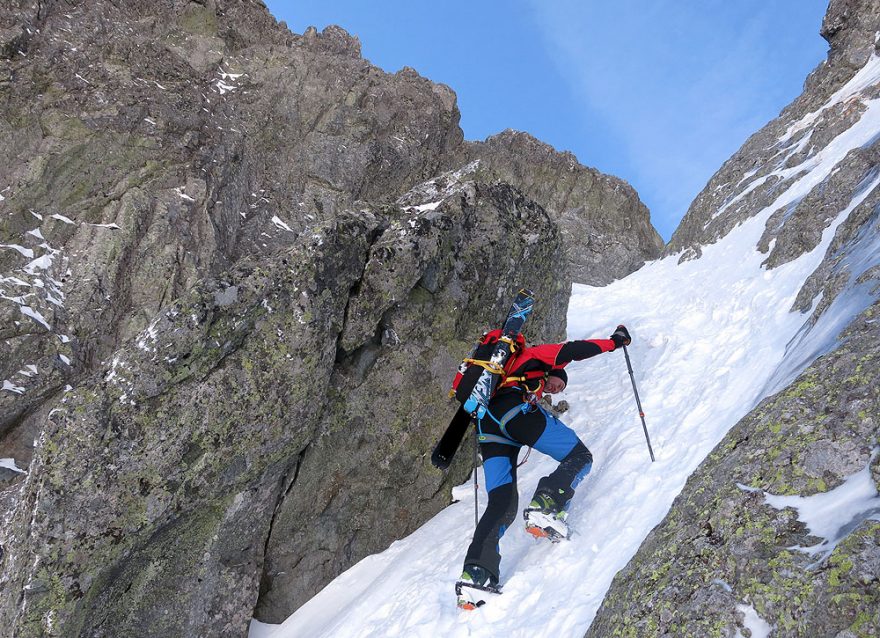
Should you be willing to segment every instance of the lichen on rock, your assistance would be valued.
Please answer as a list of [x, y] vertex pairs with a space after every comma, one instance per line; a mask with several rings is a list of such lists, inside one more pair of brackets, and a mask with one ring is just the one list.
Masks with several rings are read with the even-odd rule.
[[[776, 509], [768, 503], [765, 494], [812, 495], [834, 489], [873, 460], [880, 430], [880, 390], [865, 374], [879, 354], [880, 330], [873, 318], [880, 306], [877, 302], [851, 325], [834, 351], [822, 357], [781, 392], [766, 399], [732, 429], [689, 480], [662, 523], [653, 530], [629, 565], [617, 575], [587, 636], [730, 636], [745, 629], [736, 605], [748, 604], [781, 636], [872, 636], [880, 625], [880, 523], [870, 518], [858, 519], [830, 554], [800, 551], [820, 543], [792, 508]], [[840, 529], [849, 529], [842, 519]]]
[[[33, 507], [20, 507], [5, 534], [3, 591], [14, 601], [14, 591], [24, 591], [21, 603], [2, 606], [3, 626], [17, 627], [20, 635], [42, 635], [50, 623], [69, 634], [102, 636], [138, 632], [158, 608], [163, 620], [156, 626], [180, 635], [216, 629], [218, 635], [243, 633], [256, 597], [260, 566], [274, 503], [289, 461], [308, 445], [318, 425], [324, 399], [321, 382], [333, 368], [337, 335], [342, 327], [346, 299], [335, 294], [337, 286], [350, 287], [359, 277], [366, 257], [368, 228], [360, 218], [341, 218], [313, 237], [305, 237], [291, 250], [259, 266], [245, 261], [221, 279], [205, 281], [166, 311], [134, 343], [118, 351], [102, 373], [66, 395], [41, 436], [37, 455], [21, 499]], [[235, 286], [236, 300], [217, 296]]]

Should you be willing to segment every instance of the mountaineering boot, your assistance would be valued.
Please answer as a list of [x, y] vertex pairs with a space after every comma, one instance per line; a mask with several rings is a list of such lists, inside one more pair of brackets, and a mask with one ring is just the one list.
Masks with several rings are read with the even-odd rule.
[[496, 580], [489, 572], [480, 566], [471, 564], [464, 566], [464, 570], [460, 578], [456, 583], [455, 588], [457, 599], [457, 606], [463, 610], [473, 610], [485, 604], [491, 595], [501, 593]]
[[558, 542], [569, 537], [570, 531], [565, 521], [567, 513], [548, 491], [537, 491], [528, 507], [523, 512], [526, 531], [536, 538], [548, 538], [553, 542]]

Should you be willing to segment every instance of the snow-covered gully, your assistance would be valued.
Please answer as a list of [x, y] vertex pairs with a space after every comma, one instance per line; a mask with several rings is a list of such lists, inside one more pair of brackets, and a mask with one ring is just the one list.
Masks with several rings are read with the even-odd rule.
[[[822, 260], [838, 225], [880, 184], [880, 177], [867, 182], [825, 230], [816, 249], [770, 271], [761, 265], [766, 256], [755, 248], [771, 213], [798, 200], [827, 177], [850, 150], [867, 144], [880, 130], [880, 103], [868, 102], [860, 120], [796, 168], [787, 169], [775, 202], [712, 245], [705, 246], [699, 259], [678, 264], [678, 255], [650, 263], [635, 273], [602, 289], [575, 285], [570, 302], [568, 321], [569, 339], [607, 337], [618, 323], [626, 323], [634, 337], [630, 352], [657, 460], [650, 462], [622, 352], [569, 365], [570, 384], [562, 396], [573, 406], [565, 416], [596, 457], [593, 470], [576, 494], [568, 520], [577, 534], [568, 542], [553, 545], [537, 542], [523, 531], [521, 519], [501, 539], [503, 595], [475, 613], [461, 613], [454, 605], [453, 589], [473, 527], [473, 494], [469, 483], [457, 488], [455, 502], [410, 536], [347, 570], [279, 627], [252, 622], [251, 638], [291, 638], [295, 636], [582, 636], [588, 628], [615, 574], [627, 564], [651, 529], [661, 521], [692, 472], [734, 424], [766, 396], [781, 389], [834, 342], [838, 330], [872, 301], [868, 295], [844, 294], [814, 328], [804, 329], [808, 315], [790, 311], [801, 285]], [[520, 470], [519, 494], [530, 494], [539, 478], [551, 470], [554, 462], [534, 454]], [[877, 83], [880, 65], [873, 58], [857, 78], [858, 86], [837, 96], [851, 97], [861, 88]], [[818, 115], [812, 114], [796, 126], [807, 129]], [[743, 193], [754, 187], [744, 182]]]

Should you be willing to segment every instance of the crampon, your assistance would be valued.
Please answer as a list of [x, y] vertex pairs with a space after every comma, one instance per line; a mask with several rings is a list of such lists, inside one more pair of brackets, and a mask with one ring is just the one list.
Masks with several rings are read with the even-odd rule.
[[523, 512], [525, 520], [525, 527], [526, 531], [537, 539], [546, 538], [555, 543], [570, 538], [571, 532], [568, 526], [559, 514], [547, 513], [537, 509], [528, 508]]
[[457, 607], [463, 610], [470, 611], [478, 608], [484, 605], [493, 596], [502, 594], [500, 588], [489, 585], [478, 585], [474, 583], [466, 581], [459, 581], [455, 583], [455, 588], [457, 599]]

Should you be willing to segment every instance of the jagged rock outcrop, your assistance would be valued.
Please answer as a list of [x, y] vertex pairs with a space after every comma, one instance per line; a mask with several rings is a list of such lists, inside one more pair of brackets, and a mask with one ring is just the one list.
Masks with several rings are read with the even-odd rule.
[[[562, 250], [558, 232], [543, 210], [509, 187], [451, 180], [438, 198], [415, 206], [424, 189], [401, 201], [397, 214], [385, 218], [365, 212], [341, 216], [270, 259], [245, 258], [230, 272], [200, 284], [156, 318], [133, 342], [116, 352], [106, 369], [69, 392], [52, 412], [16, 512], [3, 533], [5, 556], [0, 623], [21, 635], [245, 635], [263, 577], [265, 615], [283, 618], [343, 568], [408, 532], [448, 503], [447, 480], [462, 480], [464, 465], [448, 477], [435, 472], [425, 454], [452, 413], [443, 384], [488, 306], [499, 315], [518, 284], [531, 285], [549, 306], [533, 327], [535, 338], [560, 338], [569, 289], [541, 266]], [[532, 265], [512, 271], [509, 258]]]
[[634, 189], [623, 180], [580, 165], [571, 153], [557, 151], [526, 133], [507, 130], [482, 142], [471, 142], [464, 145], [461, 152], [461, 160], [480, 160], [485, 175], [515, 184], [529, 197], [542, 204], [562, 230], [569, 267], [574, 281], [592, 285], [605, 285], [638, 269], [648, 260], [658, 258], [665, 243], [650, 223], [649, 212]]
[[[629, 565], [616, 576], [587, 636], [744, 636], [763, 628], [773, 636], [875, 636], [880, 626], [880, 497], [871, 494], [880, 484], [877, 447], [880, 407], [877, 379], [880, 267], [877, 257], [880, 240], [880, 125], [875, 114], [880, 93], [876, 32], [880, 31], [880, 1], [831, 1], [821, 32], [831, 45], [828, 59], [808, 77], [803, 95], [754, 136], [726, 163], [697, 198], [665, 251], [683, 259], [698, 259], [703, 249], [743, 225], [766, 219], [755, 248], [766, 254], [767, 275], [827, 242], [828, 246], [819, 266], [805, 279], [791, 310], [810, 314], [791, 344], [772, 384], [783, 389], [764, 400], [733, 428], [689, 480], [662, 523], [653, 530]], [[809, 516], [794, 509], [805, 501], [775, 499], [781, 495], [824, 499], [825, 508], [847, 499], [837, 488], [861, 479], [862, 506], [830, 513], [824, 535], [812, 528]], [[804, 370], [796, 379], [789, 379], [792, 370]]]
[[880, 9], [873, 0], [831, 0], [819, 33], [830, 45], [828, 64], [831, 70], [813, 75], [807, 82], [807, 89], [812, 90], [815, 85], [823, 83], [834, 84], [848, 80], [854, 70], [860, 69], [875, 51], [877, 27], [880, 16]]

